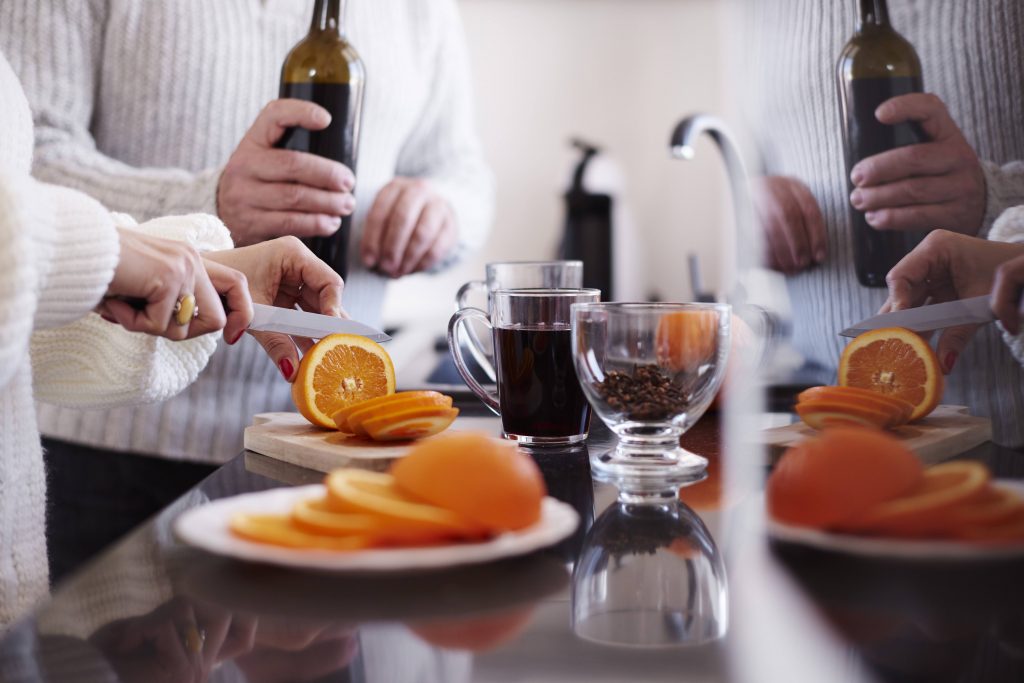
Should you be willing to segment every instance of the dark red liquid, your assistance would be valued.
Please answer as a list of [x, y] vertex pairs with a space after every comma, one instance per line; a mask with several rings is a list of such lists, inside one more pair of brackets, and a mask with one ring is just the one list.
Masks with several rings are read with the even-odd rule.
[[563, 329], [538, 329], [498, 328], [494, 329], [498, 389], [503, 427], [507, 434], [537, 437], [567, 437], [587, 433], [592, 412], [579, 384], [574, 367], [571, 346], [571, 330], [567, 327]]
[[[854, 191], [849, 175], [855, 165], [863, 159], [898, 147], [926, 142], [927, 138], [917, 124], [886, 125], [879, 122], [875, 115], [876, 108], [892, 97], [921, 91], [922, 86], [920, 78], [898, 77], [894, 78], [868, 78], [854, 79], [847, 84], [846, 152], [848, 193]], [[851, 205], [850, 212], [856, 273], [861, 284], [870, 287], [886, 287], [885, 277], [891, 268], [920, 242], [926, 233], [894, 230], [882, 231], [872, 228], [866, 221], [864, 212], [856, 210]]]
[[[310, 153], [342, 163], [355, 174], [358, 150], [358, 113], [354, 109], [358, 104], [351, 95], [351, 86], [343, 84], [307, 83], [282, 83], [280, 93], [281, 98], [291, 98], [314, 102], [324, 107], [332, 116], [330, 125], [322, 131], [310, 131], [300, 128], [290, 128], [276, 146], [286, 149]], [[331, 236], [310, 238], [304, 241], [311, 250], [344, 278], [347, 274], [348, 258], [348, 244], [351, 227], [351, 216], [342, 217], [341, 228]]]

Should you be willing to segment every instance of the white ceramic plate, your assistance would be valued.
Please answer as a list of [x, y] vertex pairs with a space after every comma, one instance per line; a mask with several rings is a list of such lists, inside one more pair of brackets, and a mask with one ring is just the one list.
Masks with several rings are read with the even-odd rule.
[[486, 542], [454, 544], [440, 547], [371, 549], [348, 552], [292, 549], [249, 541], [235, 536], [229, 529], [229, 520], [236, 513], [283, 514], [289, 512], [299, 499], [325, 495], [323, 484], [299, 487], [275, 489], [225, 498], [186, 511], [175, 522], [175, 533], [184, 543], [218, 555], [244, 560], [300, 568], [333, 571], [396, 571], [438, 568], [485, 562], [525, 554], [554, 544], [570, 536], [575, 530], [580, 519], [572, 507], [551, 497], [543, 500], [541, 520], [533, 526], [516, 532], [505, 533]]
[[[980, 561], [996, 559], [1024, 557], [1024, 544], [993, 546], [950, 540], [912, 540], [881, 538], [829, 532], [784, 524], [768, 518], [767, 523], [767, 532], [770, 538], [788, 543], [798, 544], [838, 553], [868, 557], [914, 560], [941, 560]], [[998, 480], [995, 485], [1012, 490], [1024, 497], [1024, 482], [1009, 480]]]

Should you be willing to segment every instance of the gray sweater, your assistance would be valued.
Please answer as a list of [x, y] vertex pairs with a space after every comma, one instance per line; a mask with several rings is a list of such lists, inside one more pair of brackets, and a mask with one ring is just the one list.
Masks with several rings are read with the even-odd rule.
[[[746, 110], [765, 174], [793, 175], [807, 184], [819, 203], [827, 224], [829, 256], [826, 264], [787, 279], [794, 320], [794, 344], [809, 362], [819, 367], [818, 382], [833, 383], [838, 359], [845, 342], [835, 332], [875, 313], [885, 300], [885, 290], [860, 287], [854, 273], [848, 214], [848, 201], [834, 69], [840, 50], [855, 29], [856, 3], [851, 0], [761, 0], [746, 3], [745, 62], [749, 85]], [[1018, 0], [889, 0], [892, 25], [914, 44], [922, 60], [925, 89], [940, 96], [985, 165], [988, 200], [982, 236], [986, 236], [996, 218], [1011, 205], [1024, 204], [1024, 109], [1024, 4]], [[977, 335], [947, 379], [944, 403], [968, 405], [973, 413], [993, 418], [997, 442], [1024, 446], [1024, 375], [995, 326], [988, 326]]]
[[[35, 175], [85, 191], [107, 206], [142, 220], [158, 215], [198, 212], [215, 213], [216, 187], [221, 168], [261, 108], [277, 96], [280, 67], [288, 50], [307, 32], [313, 3], [302, 0], [162, 0], [4, 0], [0, 5], [0, 41], [29, 96], [36, 125]], [[451, 203], [457, 215], [463, 249], [479, 247], [488, 233], [492, 208], [492, 182], [475, 133], [465, 46], [455, 0], [352, 0], [348, 8], [347, 32], [367, 65], [367, 85], [352, 240], [358, 240], [375, 194], [396, 175], [428, 177]], [[184, 395], [158, 406], [86, 412], [40, 405], [40, 428], [44, 434], [99, 447], [216, 463], [236, 455], [242, 447], [242, 432], [256, 412], [292, 410], [289, 386], [254, 340], [247, 337], [235, 348], [218, 350], [203, 376]], [[342, 302], [354, 318], [377, 324], [387, 281], [353, 263]]]

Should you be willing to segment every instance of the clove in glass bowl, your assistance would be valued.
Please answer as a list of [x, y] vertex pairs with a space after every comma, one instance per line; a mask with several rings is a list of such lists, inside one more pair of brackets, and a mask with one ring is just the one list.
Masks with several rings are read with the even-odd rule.
[[727, 304], [701, 303], [593, 303], [573, 305], [572, 344], [577, 376], [587, 398], [600, 419], [618, 436], [617, 449], [592, 461], [593, 466], [608, 473], [634, 477], [686, 476], [704, 471], [706, 460], [679, 447], [679, 437], [705, 413], [722, 384], [729, 348], [731, 309]]

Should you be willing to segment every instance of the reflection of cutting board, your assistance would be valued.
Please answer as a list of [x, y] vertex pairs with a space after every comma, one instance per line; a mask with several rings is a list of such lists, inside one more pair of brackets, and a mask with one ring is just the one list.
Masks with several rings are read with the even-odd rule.
[[[403, 457], [410, 448], [410, 442], [380, 443], [367, 439], [315, 427], [297, 413], [268, 413], [255, 416], [254, 424], [244, 431], [244, 448], [269, 457], [325, 473], [339, 467], [358, 467], [380, 471], [386, 470], [392, 459]], [[450, 429], [462, 431], [481, 431], [500, 436], [500, 422], [499, 418], [459, 417]]]
[[[901, 427], [893, 432], [927, 464], [943, 461], [962, 453], [991, 439], [992, 433], [991, 421], [986, 418], [971, 416], [965, 406], [940, 405], [927, 417], [918, 422]], [[774, 449], [772, 455], [777, 456], [783, 449], [817, 433], [801, 422], [763, 431], [765, 443]]]

